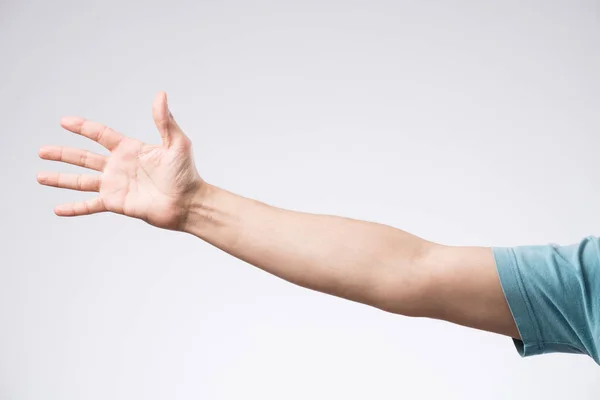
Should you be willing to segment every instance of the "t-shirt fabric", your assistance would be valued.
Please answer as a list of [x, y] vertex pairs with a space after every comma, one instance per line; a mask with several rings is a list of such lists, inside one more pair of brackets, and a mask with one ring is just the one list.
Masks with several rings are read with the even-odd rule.
[[552, 244], [509, 247], [491, 247], [502, 288], [522, 340], [513, 339], [517, 351], [524, 357], [555, 352], [583, 354], [590, 356], [600, 365], [599, 349], [600, 345], [600, 239], [594, 236], [588, 236], [576, 243], [567, 245]]

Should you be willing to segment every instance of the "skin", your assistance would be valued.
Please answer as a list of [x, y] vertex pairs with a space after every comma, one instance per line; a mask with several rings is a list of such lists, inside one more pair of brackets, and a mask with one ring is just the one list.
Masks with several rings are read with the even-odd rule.
[[193, 158], [191, 141], [176, 122], [168, 107], [165, 92], [158, 92], [153, 103], [152, 114], [163, 143], [158, 145], [146, 144], [122, 134], [101, 124], [78, 117], [63, 117], [60, 122], [63, 128], [96, 141], [111, 152], [107, 157], [86, 150], [47, 145], [39, 150], [39, 156], [46, 160], [65, 162], [100, 172], [95, 174], [65, 174], [53, 172], [38, 173], [38, 182], [44, 185], [69, 189], [97, 192], [99, 196], [87, 201], [60, 205], [53, 210], [57, 216], [68, 217], [105, 212], [112, 212], [143, 220], [156, 227], [189, 233], [246, 262], [297, 285], [369, 305], [390, 312], [406, 316], [433, 318], [516, 338], [520, 336], [502, 291], [491, 249], [487, 247], [448, 246], [426, 240], [388, 225], [330, 215], [311, 214], [283, 209], [235, 194], [206, 182], [197, 171]]

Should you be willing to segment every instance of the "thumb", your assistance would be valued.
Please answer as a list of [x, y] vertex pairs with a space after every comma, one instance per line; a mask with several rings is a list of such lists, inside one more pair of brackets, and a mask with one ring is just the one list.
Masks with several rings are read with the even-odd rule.
[[169, 147], [178, 142], [182, 142], [186, 137], [184, 133], [175, 120], [168, 107], [167, 100], [167, 96], [165, 92], [161, 91], [155, 97], [152, 107], [153, 118], [162, 140], [164, 146]]

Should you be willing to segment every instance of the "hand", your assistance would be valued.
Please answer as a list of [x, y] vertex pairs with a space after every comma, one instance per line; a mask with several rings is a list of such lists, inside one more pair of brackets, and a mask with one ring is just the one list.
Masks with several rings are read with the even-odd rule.
[[175, 230], [180, 229], [187, 216], [187, 205], [204, 184], [195, 167], [192, 154], [191, 143], [177, 124], [168, 107], [165, 92], [159, 92], [155, 98], [152, 109], [154, 121], [162, 138], [162, 145], [150, 145], [123, 135], [101, 124], [76, 117], [63, 117], [60, 122], [63, 128], [96, 141], [110, 151], [110, 155], [106, 156], [79, 149], [56, 146], [44, 146], [39, 151], [39, 156], [43, 159], [63, 162], [99, 171], [100, 175], [78, 174], [67, 174], [52, 172], [39, 173], [37, 178], [39, 183], [44, 185], [83, 191], [99, 192], [98, 197], [87, 201], [60, 205], [54, 209], [57, 216], [78, 216], [108, 211], [138, 218], [158, 227]]

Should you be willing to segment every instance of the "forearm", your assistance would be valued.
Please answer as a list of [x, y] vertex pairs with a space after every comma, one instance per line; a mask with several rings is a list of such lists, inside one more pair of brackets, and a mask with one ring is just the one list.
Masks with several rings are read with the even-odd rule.
[[404, 314], [412, 314], [416, 291], [422, 288], [418, 259], [430, 243], [418, 237], [386, 225], [327, 215], [304, 213], [277, 208], [258, 201], [242, 197], [205, 183], [202, 189], [191, 201], [188, 216], [184, 225], [184, 230], [208, 242], [234, 256], [279, 277], [301, 286], [374, 306], [385, 308], [395, 291], [394, 298], [403, 297]]

